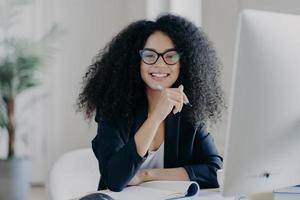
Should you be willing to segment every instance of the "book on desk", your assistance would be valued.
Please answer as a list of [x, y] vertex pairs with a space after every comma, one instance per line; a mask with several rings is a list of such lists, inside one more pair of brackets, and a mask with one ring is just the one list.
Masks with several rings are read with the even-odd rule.
[[106, 194], [113, 198], [117, 200], [121, 199], [124, 200], [129, 199], [127, 200], [142, 199], [147, 200], [147, 199], [151, 200], [156, 199], [177, 199], [187, 197], [192, 197], [198, 195], [200, 189], [198, 183], [193, 181], [148, 181], [150, 182], [145, 182], [137, 186], [129, 186], [125, 188], [120, 192], [114, 192], [110, 190], [101, 190], [94, 193], [101, 193]]

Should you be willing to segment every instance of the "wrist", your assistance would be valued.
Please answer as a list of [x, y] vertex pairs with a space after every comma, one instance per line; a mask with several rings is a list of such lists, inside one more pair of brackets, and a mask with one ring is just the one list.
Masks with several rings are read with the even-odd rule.
[[150, 120], [153, 124], [158, 125], [164, 120], [159, 119], [155, 114], [156, 113], [153, 113], [148, 116], [148, 120]]

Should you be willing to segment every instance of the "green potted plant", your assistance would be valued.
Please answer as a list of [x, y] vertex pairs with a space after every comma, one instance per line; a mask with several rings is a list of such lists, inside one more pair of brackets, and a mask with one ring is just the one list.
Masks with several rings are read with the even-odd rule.
[[[2, 128], [6, 128], [8, 135], [8, 152], [7, 159], [3, 160], [0, 160], [0, 199], [22, 199], [22, 195], [26, 195], [26, 191], [28, 190], [30, 178], [30, 160], [27, 158], [17, 158], [15, 152], [15, 100], [18, 95], [25, 90], [34, 86], [38, 83], [34, 80], [34, 75], [41, 63], [41, 57], [29, 49], [30, 44], [29, 42], [14, 40], [7, 40], [2, 43], [4, 47], [5, 52], [4, 56], [0, 58], [0, 94], [2, 111], [0, 119]], [[19, 190], [7, 188], [9, 185], [18, 186]], [[18, 195], [14, 197], [4, 195]], [[8, 181], [5, 183], [1, 181], [3, 181]]]
[[[3, 58], [0, 58], [0, 80], [1, 100], [5, 107], [6, 112], [6, 116], [3, 116], [3, 124], [7, 129], [9, 138], [8, 149], [8, 159], [15, 157], [15, 150], [14, 146], [15, 142], [15, 118], [14, 114], [15, 100], [18, 95], [22, 92], [32, 87], [36, 86], [38, 82], [34, 78], [35, 73], [41, 64], [42, 58], [38, 53], [30, 49], [35, 44], [25, 41], [19, 40], [13, 40], [9, 41], [5, 41], [4, 48], [7, 52]], [[4, 115], [3, 111], [1, 115]]]
[[8, 143], [7, 158], [3, 159], [0, 159], [0, 199], [19, 200], [26, 199], [30, 183], [31, 165], [31, 160], [27, 157], [17, 157], [15, 150], [15, 134], [17, 127], [15, 121], [15, 101], [20, 93], [39, 84], [38, 80], [35, 78], [36, 72], [40, 69], [43, 64], [43, 62], [49, 55], [49, 43], [54, 39], [58, 32], [58, 26], [54, 25], [41, 39], [34, 41], [30, 39], [20, 38], [13, 36], [8, 36], [7, 31], [10, 25], [6, 23], [1, 23], [5, 21], [5, 18], [9, 18], [16, 15], [16, 6], [23, 5], [31, 1], [7, 1], [8, 7], [5, 11], [6, 15], [0, 15], [0, 31], [2, 32], [3, 38], [0, 37], [0, 132], [4, 130], [8, 133]]

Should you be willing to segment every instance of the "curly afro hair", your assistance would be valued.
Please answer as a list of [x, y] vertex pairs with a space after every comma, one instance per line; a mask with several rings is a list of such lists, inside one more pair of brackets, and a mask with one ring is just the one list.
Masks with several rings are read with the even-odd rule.
[[125, 118], [129, 124], [133, 117], [133, 112], [139, 103], [147, 101], [143, 81], [140, 74], [140, 66], [141, 60], [139, 54], [139, 50], [143, 49], [147, 39], [154, 31], [161, 31], [167, 34], [172, 40], [175, 46], [182, 54], [180, 61], [180, 72], [179, 77], [173, 86], [176, 87], [183, 83], [185, 89], [185, 93], [188, 97], [190, 102], [193, 105], [191, 109], [185, 106], [182, 113], [187, 121], [188, 121], [194, 126], [204, 125], [209, 122], [214, 123], [220, 118], [225, 106], [223, 93], [220, 82], [220, 63], [212, 44], [208, 39], [205, 33], [185, 18], [175, 15], [167, 14], [158, 17], [156, 21], [140, 20], [130, 24], [112, 39], [98, 54], [95, 58], [92, 65], [90, 65], [87, 72], [83, 78], [83, 87], [78, 99], [77, 107], [79, 111], [84, 111], [86, 118], [91, 119], [96, 109], [106, 117], [112, 119]]

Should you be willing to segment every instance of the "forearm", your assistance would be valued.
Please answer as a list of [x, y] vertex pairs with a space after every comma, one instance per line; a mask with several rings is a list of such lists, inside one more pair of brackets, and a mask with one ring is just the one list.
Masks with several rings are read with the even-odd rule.
[[188, 165], [184, 167], [189, 175], [190, 179], [197, 182], [201, 188], [215, 188], [219, 186], [218, 184], [216, 171], [221, 168], [215, 165], [207, 164], [196, 164], [192, 165]]
[[[134, 175], [138, 172], [140, 165], [145, 158], [140, 157], [135, 149], [136, 147], [134, 140], [132, 137], [124, 146], [113, 153], [109, 153], [106, 151], [105, 145], [109, 145], [104, 143], [94, 146], [95, 151], [97, 152], [97, 149], [101, 149], [98, 152], [98, 156], [101, 178], [105, 184], [110, 190], [117, 191], [121, 191], [128, 183]], [[122, 166], [121, 168], [120, 170], [120, 166]]]
[[159, 168], [153, 169], [149, 169], [141, 170], [140, 173], [142, 173], [142, 174], [144, 181], [155, 181], [160, 180], [179, 181], [188, 181], [190, 180], [188, 175], [186, 171], [183, 167], [179, 167], [177, 168], [165, 168], [163, 169]]
[[147, 152], [156, 133], [158, 129], [160, 123], [153, 117], [151, 117], [151, 116], [147, 118], [143, 124], [139, 129], [135, 135], [134, 137], [138, 154], [142, 157], [144, 157]]

